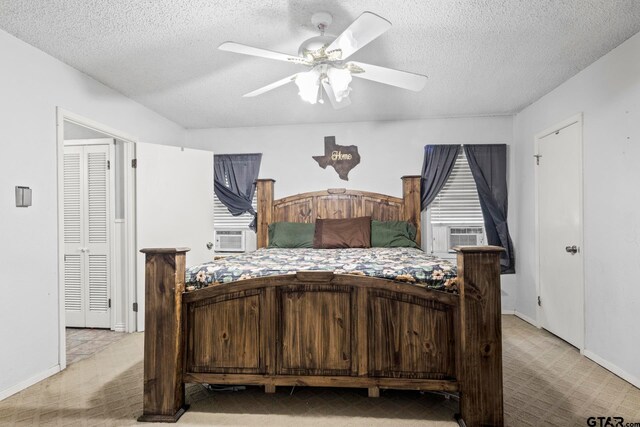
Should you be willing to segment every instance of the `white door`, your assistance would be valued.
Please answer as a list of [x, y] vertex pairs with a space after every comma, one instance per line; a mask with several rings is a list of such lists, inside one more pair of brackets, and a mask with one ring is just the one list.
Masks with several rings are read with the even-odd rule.
[[539, 241], [539, 318], [541, 326], [578, 348], [583, 348], [584, 330], [583, 264], [582, 243], [582, 145], [581, 122], [576, 122], [537, 140], [538, 160], [538, 208]]
[[144, 328], [144, 273], [145, 261], [144, 254], [138, 253], [141, 248], [162, 248], [187, 247], [191, 249], [187, 254], [187, 266], [212, 260], [213, 252], [207, 248], [207, 243], [214, 240], [213, 177], [213, 152], [152, 144], [137, 143], [136, 148], [137, 167], [136, 172], [136, 227], [138, 256], [137, 261], [137, 300], [138, 304], [137, 329], [141, 332]]
[[110, 328], [110, 208], [110, 172], [108, 168], [110, 153], [110, 145], [91, 145], [87, 146], [64, 146], [64, 187], [63, 191], [64, 211], [64, 245], [65, 315], [67, 327], [84, 327]]

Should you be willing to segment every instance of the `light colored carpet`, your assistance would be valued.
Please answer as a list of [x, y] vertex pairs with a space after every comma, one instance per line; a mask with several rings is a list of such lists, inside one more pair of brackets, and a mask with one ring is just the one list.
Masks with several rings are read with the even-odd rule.
[[[640, 390], [627, 383], [579, 354], [577, 350], [545, 331], [539, 330], [512, 316], [503, 316], [504, 353], [505, 419], [507, 425], [518, 426], [538, 425], [585, 426], [587, 416], [623, 416], [626, 422], [640, 422]], [[457, 409], [457, 401], [442, 396], [408, 391], [383, 391], [379, 399], [367, 398], [365, 389], [298, 388], [280, 387], [275, 395], [268, 395], [255, 386], [239, 392], [211, 392], [198, 385], [188, 385], [186, 397], [192, 408], [180, 419], [179, 426], [337, 426], [441, 426], [456, 425], [451, 418]], [[87, 359], [79, 361], [60, 373], [0, 402], [0, 425], [109, 426], [136, 425], [135, 419], [142, 413], [142, 334], [131, 334]]]

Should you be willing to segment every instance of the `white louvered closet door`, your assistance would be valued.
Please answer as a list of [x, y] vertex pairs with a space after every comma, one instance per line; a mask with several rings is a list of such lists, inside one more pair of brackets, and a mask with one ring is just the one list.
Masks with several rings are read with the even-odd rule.
[[65, 251], [64, 258], [65, 302], [66, 326], [85, 327], [85, 319], [83, 291], [84, 264], [82, 248], [83, 242], [83, 205], [83, 147], [79, 146], [64, 147], [63, 175], [64, 179], [63, 199], [64, 207], [64, 225], [63, 234]]
[[73, 327], [90, 327], [107, 328], [111, 327], [109, 301], [110, 293], [110, 196], [108, 163], [109, 159], [109, 145], [89, 145], [87, 146], [67, 146], [64, 150], [64, 232], [65, 254], [64, 270], [66, 325]]

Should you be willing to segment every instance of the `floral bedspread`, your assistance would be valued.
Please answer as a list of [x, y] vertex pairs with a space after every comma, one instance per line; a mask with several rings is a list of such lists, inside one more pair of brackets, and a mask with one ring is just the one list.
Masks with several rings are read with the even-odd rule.
[[343, 274], [363, 275], [401, 281], [441, 290], [455, 291], [456, 266], [449, 261], [437, 258], [418, 249], [410, 248], [324, 249], [293, 249], [271, 248], [222, 258], [203, 264], [189, 267], [186, 272], [187, 291], [222, 283], [274, 275], [294, 274], [298, 271], [320, 270]]

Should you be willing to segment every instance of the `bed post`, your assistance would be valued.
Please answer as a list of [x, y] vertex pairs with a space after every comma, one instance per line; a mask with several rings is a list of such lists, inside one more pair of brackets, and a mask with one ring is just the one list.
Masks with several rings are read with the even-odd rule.
[[457, 361], [460, 380], [460, 414], [457, 418], [460, 424], [470, 427], [481, 426], [504, 426], [503, 401], [502, 350], [501, 315], [500, 259], [503, 248], [494, 246], [455, 247], [457, 254], [458, 282], [460, 299], [459, 314], [459, 352]]
[[421, 176], [417, 175], [411, 175], [401, 177], [403, 184], [403, 220], [410, 222], [416, 226], [416, 238], [415, 240], [418, 245], [421, 245], [421, 207], [420, 192]]
[[142, 249], [141, 252], [146, 254], [145, 275], [144, 383], [143, 414], [137, 421], [154, 422], [176, 422], [189, 407], [185, 403], [185, 390], [183, 380], [184, 331], [182, 307], [182, 294], [185, 290], [185, 259], [188, 248], [158, 248], [154, 249]]
[[257, 248], [265, 248], [268, 244], [268, 226], [272, 221], [274, 194], [274, 186], [275, 180], [271, 179], [256, 179], [257, 205]]

